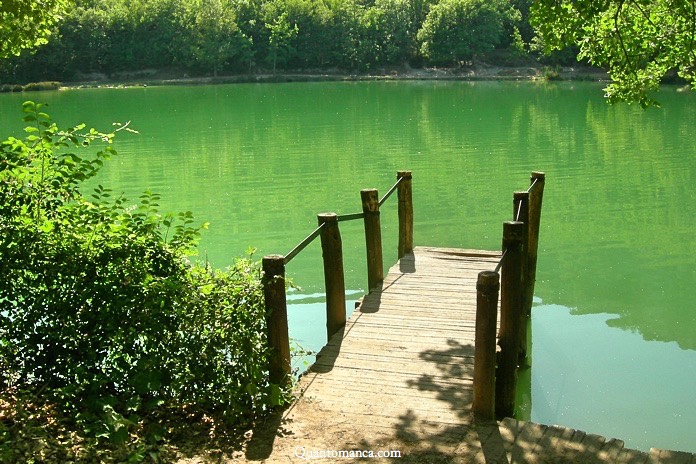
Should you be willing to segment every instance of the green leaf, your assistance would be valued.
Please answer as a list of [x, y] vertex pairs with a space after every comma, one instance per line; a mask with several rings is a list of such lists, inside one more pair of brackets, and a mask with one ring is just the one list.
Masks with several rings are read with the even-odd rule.
[[48, 233], [52, 231], [54, 226], [53, 222], [49, 221], [44, 221], [46, 222], [43, 222], [39, 228], [40, 228], [42, 232]]
[[270, 384], [270, 392], [269, 397], [270, 405], [274, 407], [284, 404], [282, 390], [279, 385], [275, 384]]
[[127, 442], [129, 437], [129, 432], [127, 427], [123, 426], [119, 426], [115, 431], [111, 433], [109, 438], [113, 443], [118, 444], [122, 444]]
[[139, 395], [135, 395], [133, 396], [127, 400], [126, 405], [126, 409], [133, 412], [137, 411], [140, 407], [141, 403], [141, 399]]

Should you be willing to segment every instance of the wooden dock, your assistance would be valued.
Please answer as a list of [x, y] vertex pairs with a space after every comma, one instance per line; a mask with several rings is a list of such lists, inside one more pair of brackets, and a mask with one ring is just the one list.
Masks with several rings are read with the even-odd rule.
[[[646, 463], [696, 464], [695, 454], [656, 450], [646, 453], [624, 448], [624, 442], [566, 428], [517, 421], [508, 417], [514, 415], [517, 371], [527, 360], [527, 329], [534, 291], [541, 210], [545, 173], [532, 172], [529, 189], [513, 193], [512, 221], [503, 222], [502, 252], [422, 247], [413, 247], [412, 172], [399, 170], [396, 183], [380, 200], [376, 189], [361, 190], [362, 213], [340, 215], [325, 213], [317, 215], [319, 227], [287, 254], [264, 256], [263, 263], [268, 340], [270, 349], [269, 378], [272, 383], [285, 384], [290, 376], [290, 355], [285, 287], [285, 266], [312, 241], [320, 236], [326, 288], [327, 344], [318, 354], [316, 362], [295, 387], [298, 398], [288, 409], [271, 415], [267, 422], [255, 429], [245, 450], [235, 461], [283, 463], [320, 459], [329, 462], [380, 462], [439, 463]], [[340, 222], [360, 219], [364, 221], [369, 291], [347, 322]], [[398, 263], [384, 276], [379, 209], [393, 192], [397, 192], [399, 227]]]
[[[316, 362], [297, 384], [299, 399], [287, 410], [274, 416], [256, 432], [241, 460], [256, 462], [300, 462], [325, 456], [324, 462], [495, 463], [696, 463], [696, 455], [656, 450], [646, 453], [624, 448], [623, 442], [565, 428], [520, 422], [509, 418], [502, 421], [474, 420], [472, 410], [477, 273], [495, 267], [500, 258], [500, 252], [418, 247], [406, 255], [391, 269], [381, 285], [366, 296], [345, 325], [318, 354]], [[398, 452], [399, 456], [365, 459], [360, 453]]]
[[[447, 435], [448, 429], [459, 426], [469, 414], [472, 398], [472, 386], [474, 359], [475, 305], [476, 279], [479, 271], [494, 268], [501, 254], [493, 252], [471, 252], [425, 248], [417, 248], [414, 253], [407, 255], [391, 270], [380, 289], [373, 290], [354, 312], [343, 331], [333, 337], [317, 356], [317, 361], [303, 381], [312, 387], [306, 392], [335, 415], [342, 416], [354, 423], [372, 429], [377, 436], [391, 431], [405, 420], [409, 421], [408, 429], [419, 434], [429, 431]], [[350, 395], [354, 402], [345, 402], [346, 395]], [[356, 409], [356, 402], [363, 407]]]

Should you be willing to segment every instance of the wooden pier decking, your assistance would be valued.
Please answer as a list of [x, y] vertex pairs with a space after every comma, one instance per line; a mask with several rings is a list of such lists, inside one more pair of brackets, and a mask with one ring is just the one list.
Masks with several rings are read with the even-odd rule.
[[360, 451], [399, 451], [400, 458], [366, 459], [358, 457], [327, 458], [324, 462], [492, 463], [696, 463], [696, 455], [656, 450], [646, 453], [624, 448], [623, 442], [565, 428], [520, 422], [510, 418], [502, 421], [474, 421], [472, 413], [476, 287], [477, 273], [495, 267], [500, 258], [499, 252], [418, 247], [406, 255], [391, 269], [381, 285], [366, 296], [345, 325], [318, 354], [316, 362], [298, 383], [299, 398], [288, 410], [277, 414], [255, 432], [242, 460], [257, 462], [303, 462], [322, 453]]

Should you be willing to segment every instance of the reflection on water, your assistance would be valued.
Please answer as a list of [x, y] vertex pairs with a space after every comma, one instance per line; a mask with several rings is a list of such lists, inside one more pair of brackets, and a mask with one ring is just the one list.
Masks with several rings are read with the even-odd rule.
[[[112, 121], [130, 121], [140, 135], [119, 134], [116, 146], [121, 155], [107, 165], [99, 182], [134, 200], [147, 187], [161, 194], [162, 211], [192, 210], [198, 219], [212, 223], [200, 246], [214, 266], [225, 266], [252, 245], [259, 249], [257, 255], [285, 253], [316, 228], [316, 215], [321, 212], [352, 213], [360, 211], [360, 188], [378, 188], [382, 194], [394, 183], [396, 170], [412, 169], [416, 245], [499, 249], [502, 221], [511, 218], [511, 192], [527, 187], [530, 170], [547, 172], [536, 292], [546, 303], [573, 308], [572, 312], [536, 307], [534, 333], [535, 359], [532, 416], [542, 422], [555, 422], [621, 438], [637, 446], [692, 448], [696, 419], [689, 415], [675, 416], [674, 405], [692, 404], [696, 372], [689, 363], [696, 349], [696, 305], [693, 298], [696, 201], [696, 146], [692, 135], [696, 122], [696, 95], [665, 87], [660, 98], [664, 108], [647, 111], [625, 106], [608, 107], [602, 99], [601, 84], [584, 83], [542, 84], [505, 82], [374, 82], [370, 83], [309, 83], [88, 90], [0, 95], [0, 135], [21, 132], [21, 102], [29, 98], [50, 103], [47, 110], [64, 125], [84, 122], [106, 130]], [[324, 291], [320, 248], [316, 240], [288, 265], [287, 273], [311, 300], [289, 307], [291, 332], [308, 349], [318, 349], [324, 342], [323, 304], [314, 299]], [[347, 288], [358, 289], [366, 287], [364, 239], [360, 221], [341, 223]], [[396, 258], [396, 211], [392, 199], [382, 209], [385, 270]], [[661, 441], [666, 435], [680, 441], [678, 446]], [[561, 327], [572, 332], [561, 337]]]
[[647, 450], [651, 447], [696, 452], [693, 413], [696, 409], [696, 392], [692, 378], [696, 370], [696, 351], [680, 349], [676, 342], [646, 341], [637, 333], [612, 327], [619, 318], [612, 314], [573, 315], [570, 309], [562, 306], [550, 304], [536, 306], [533, 310], [533, 348], [531, 376], [532, 398], [531, 420], [544, 423], [567, 425], [611, 438], [622, 438], [628, 447]]

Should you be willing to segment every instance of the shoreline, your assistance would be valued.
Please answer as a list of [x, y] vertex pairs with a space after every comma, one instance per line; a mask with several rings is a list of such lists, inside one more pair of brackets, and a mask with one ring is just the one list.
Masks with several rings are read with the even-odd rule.
[[240, 74], [216, 76], [190, 77], [185, 74], [168, 74], [155, 71], [144, 71], [132, 73], [123, 73], [109, 77], [102, 75], [91, 75], [84, 79], [71, 82], [60, 83], [60, 89], [106, 88], [118, 88], [181, 85], [204, 85], [254, 83], [326, 82], [393, 81], [410, 81], [427, 80], [450, 81], [532, 81], [536, 80], [557, 81], [579, 81], [610, 82], [608, 75], [604, 70], [582, 66], [553, 68], [536, 66], [513, 67], [478, 65], [466, 68], [419, 68], [397, 69], [384, 68], [377, 72], [365, 73], [346, 73], [333, 70], [319, 70], [273, 73]]

